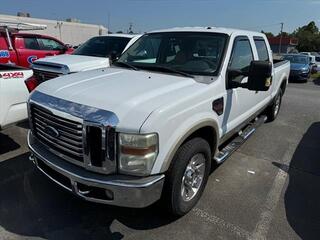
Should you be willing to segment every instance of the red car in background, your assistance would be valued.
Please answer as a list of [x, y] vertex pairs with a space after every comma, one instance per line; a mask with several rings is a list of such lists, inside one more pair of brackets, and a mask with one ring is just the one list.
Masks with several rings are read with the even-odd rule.
[[17, 32], [13, 33], [8, 33], [0, 29], [0, 64], [4, 64], [9, 63], [28, 68], [32, 62], [40, 58], [62, 54], [68, 53], [72, 53], [73, 49], [68, 47], [63, 43], [57, 39], [52, 37], [43, 35]]

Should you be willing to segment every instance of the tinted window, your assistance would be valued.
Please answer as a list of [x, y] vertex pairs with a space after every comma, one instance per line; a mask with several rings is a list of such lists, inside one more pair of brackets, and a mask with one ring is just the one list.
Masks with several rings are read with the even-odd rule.
[[243, 38], [236, 40], [235, 43], [229, 68], [244, 71], [248, 71], [251, 63], [254, 59], [253, 60], [253, 55], [250, 43], [248, 39], [246, 38]]
[[263, 39], [255, 39], [254, 41], [257, 49], [259, 60], [264, 61], [269, 61], [269, 57], [266, 43], [265, 42]]
[[110, 37], [107, 36], [103, 37], [95, 37], [90, 39], [74, 51], [74, 55], [96, 56], [97, 57], [107, 57], [113, 52], [117, 55], [121, 55], [122, 52], [130, 40], [130, 38], [118, 37]]
[[192, 74], [197, 75], [212, 75], [216, 73], [220, 65], [226, 42], [227, 36], [223, 34], [203, 33], [177, 32], [164, 32], [162, 33], [156, 33], [146, 34], [138, 40], [122, 55], [118, 61], [128, 63], [137, 67], [152, 70], [157, 70], [165, 68]]
[[36, 50], [40, 50], [40, 47], [38, 43], [37, 38], [27, 37], [29, 38], [24, 38], [25, 48], [28, 49]]
[[43, 50], [56, 50], [58, 51], [63, 49], [64, 47], [63, 45], [56, 41], [52, 39], [42, 38], [38, 38], [39, 44], [40, 44], [40, 48]]
[[309, 58], [308, 56], [300, 55], [286, 55], [282, 58], [285, 60], [287, 60], [291, 62], [291, 63], [304, 64], [309, 64], [310, 62]]

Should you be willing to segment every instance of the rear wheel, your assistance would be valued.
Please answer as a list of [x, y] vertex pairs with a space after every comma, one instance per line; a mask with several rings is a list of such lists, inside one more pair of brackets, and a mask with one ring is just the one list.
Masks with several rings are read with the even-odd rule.
[[211, 167], [211, 151], [208, 142], [201, 138], [195, 138], [188, 141], [181, 146], [174, 157], [172, 164], [167, 174], [164, 189], [164, 200], [167, 208], [176, 216], [182, 216], [191, 210], [196, 204], [200, 198], [206, 185]]
[[281, 88], [273, 101], [272, 105], [269, 106], [266, 111], [266, 114], [268, 122], [274, 121], [277, 117], [279, 113], [281, 107], [282, 99], [282, 91]]

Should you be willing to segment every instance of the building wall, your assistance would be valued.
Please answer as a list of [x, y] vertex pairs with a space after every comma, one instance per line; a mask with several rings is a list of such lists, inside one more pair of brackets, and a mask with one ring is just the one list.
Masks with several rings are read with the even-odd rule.
[[101, 25], [88, 24], [69, 22], [53, 20], [42, 19], [25, 17], [20, 17], [8, 15], [0, 15], [0, 22], [2, 21], [19, 22], [37, 24], [47, 25], [47, 29], [43, 30], [33, 31], [28, 31], [26, 32], [53, 36], [54, 37], [62, 41], [67, 44], [76, 45], [81, 44], [90, 38], [94, 36], [102, 35], [106, 35], [108, 33], [107, 29]]

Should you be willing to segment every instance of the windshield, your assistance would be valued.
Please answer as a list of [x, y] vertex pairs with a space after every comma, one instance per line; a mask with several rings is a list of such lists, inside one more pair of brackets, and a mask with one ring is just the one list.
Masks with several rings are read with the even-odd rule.
[[139, 68], [158, 71], [171, 69], [173, 70], [196, 75], [215, 75], [219, 69], [227, 39], [227, 35], [223, 34], [196, 32], [170, 32], [166, 33], [156, 33], [146, 34], [138, 40], [119, 58], [118, 62], [123, 62]]
[[107, 36], [101, 37], [95, 37], [90, 39], [78, 48], [73, 52], [73, 55], [82, 55], [86, 56], [103, 57], [108, 57], [113, 51], [117, 56], [121, 55], [122, 52], [130, 40], [130, 38], [118, 37], [113, 37]]
[[302, 56], [286, 55], [288, 56], [284, 56], [284, 60], [287, 60], [291, 62], [291, 63], [304, 64], [309, 64], [309, 57], [307, 56]]

